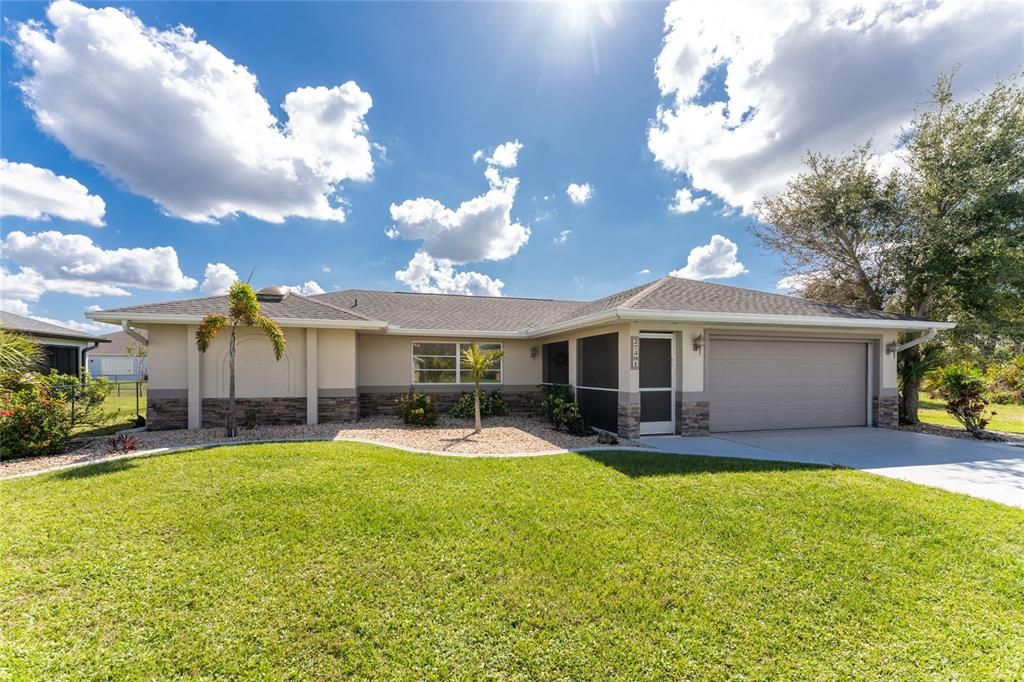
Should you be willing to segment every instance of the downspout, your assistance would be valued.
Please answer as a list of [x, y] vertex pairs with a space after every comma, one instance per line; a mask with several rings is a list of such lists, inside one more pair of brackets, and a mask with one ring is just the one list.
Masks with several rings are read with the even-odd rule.
[[148, 346], [148, 339], [137, 330], [131, 327], [128, 320], [122, 320], [121, 325], [124, 332], [145, 346]]
[[937, 330], [934, 326], [920, 336], [902, 344], [891, 343], [886, 346], [886, 353], [895, 355], [903, 351], [931, 340], [935, 338]]
[[94, 341], [91, 347], [83, 347], [80, 352], [80, 368], [79, 372], [80, 378], [84, 379], [85, 372], [88, 372], [87, 359], [86, 355], [89, 351], [94, 350], [98, 347], [100, 343], [99, 341]]

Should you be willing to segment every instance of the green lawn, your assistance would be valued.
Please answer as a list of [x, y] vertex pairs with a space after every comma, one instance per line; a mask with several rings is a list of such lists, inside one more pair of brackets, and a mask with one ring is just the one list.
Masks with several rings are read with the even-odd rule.
[[1020, 679], [1024, 674], [1024, 511], [855, 471], [750, 461], [632, 453], [505, 459], [444, 458], [358, 444], [320, 443], [228, 447], [116, 462], [0, 483], [0, 672], [13, 679], [334, 678], [459, 678]]
[[[993, 430], [1016, 433], [1024, 433], [1024, 405], [994, 405], [990, 405], [990, 411], [995, 412], [987, 428]], [[944, 400], [930, 398], [927, 393], [921, 392], [919, 396], [919, 417], [922, 422], [954, 427], [963, 428], [944, 408]]]

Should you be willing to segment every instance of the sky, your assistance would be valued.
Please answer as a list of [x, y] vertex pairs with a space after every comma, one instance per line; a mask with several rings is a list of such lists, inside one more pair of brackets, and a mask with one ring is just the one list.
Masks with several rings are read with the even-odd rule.
[[0, 307], [85, 330], [103, 331], [84, 317], [85, 310], [222, 293], [235, 277], [306, 293], [359, 288], [591, 300], [669, 274], [775, 292], [784, 273], [780, 257], [761, 248], [750, 234], [756, 200], [783, 188], [808, 149], [836, 154], [873, 139], [883, 170], [899, 166], [898, 138], [940, 73], [956, 68], [956, 94], [971, 98], [1024, 65], [1024, 3], [747, 4], [674, 2], [450, 3], [207, 2], [83, 3], [60, 0], [52, 3], [4, 2], [0, 59]]

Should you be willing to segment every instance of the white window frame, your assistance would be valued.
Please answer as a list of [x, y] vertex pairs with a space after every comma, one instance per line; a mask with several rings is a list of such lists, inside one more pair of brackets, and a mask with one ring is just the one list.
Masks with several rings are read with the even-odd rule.
[[[461, 362], [463, 350], [474, 343], [491, 345], [495, 345], [503, 352], [503, 343], [499, 341], [453, 341], [448, 339], [436, 340], [413, 339], [410, 344], [410, 383], [414, 386], [473, 386], [472, 382], [461, 382]], [[414, 351], [416, 344], [454, 344], [456, 348], [455, 382], [416, 382], [416, 374], [418, 370], [415, 364], [416, 353]], [[496, 382], [482, 382], [480, 386], [501, 386], [504, 382], [504, 376], [503, 367], [504, 357], [498, 358], [498, 365], [494, 368], [498, 373], [500, 379]], [[449, 356], [425, 356], [429, 357], [451, 357]]]

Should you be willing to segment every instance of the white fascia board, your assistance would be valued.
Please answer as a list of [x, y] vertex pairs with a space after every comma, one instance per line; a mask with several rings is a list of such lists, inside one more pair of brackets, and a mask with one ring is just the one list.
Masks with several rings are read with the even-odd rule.
[[492, 331], [470, 330], [461, 331], [455, 330], [411, 329], [389, 325], [384, 332], [389, 335], [428, 337], [458, 338], [463, 339], [484, 338], [523, 339], [530, 335], [526, 332]]
[[544, 336], [564, 331], [616, 321], [649, 321], [721, 324], [778, 325], [785, 326], [878, 329], [888, 329], [904, 331], [926, 330], [931, 328], [945, 330], [954, 328], [956, 323], [951, 322], [857, 318], [843, 318], [820, 316], [780, 315], [741, 313], [716, 313], [689, 311], [672, 311], [625, 309], [613, 309], [529, 332], [531, 337]]
[[[86, 312], [88, 319], [119, 325], [126, 321], [130, 324], [200, 324], [203, 316], [152, 314], [136, 314], [100, 311]], [[274, 320], [280, 327], [287, 327], [382, 330], [388, 326], [385, 322], [368, 320], [334, 320], [291, 318], [280, 318]]]

